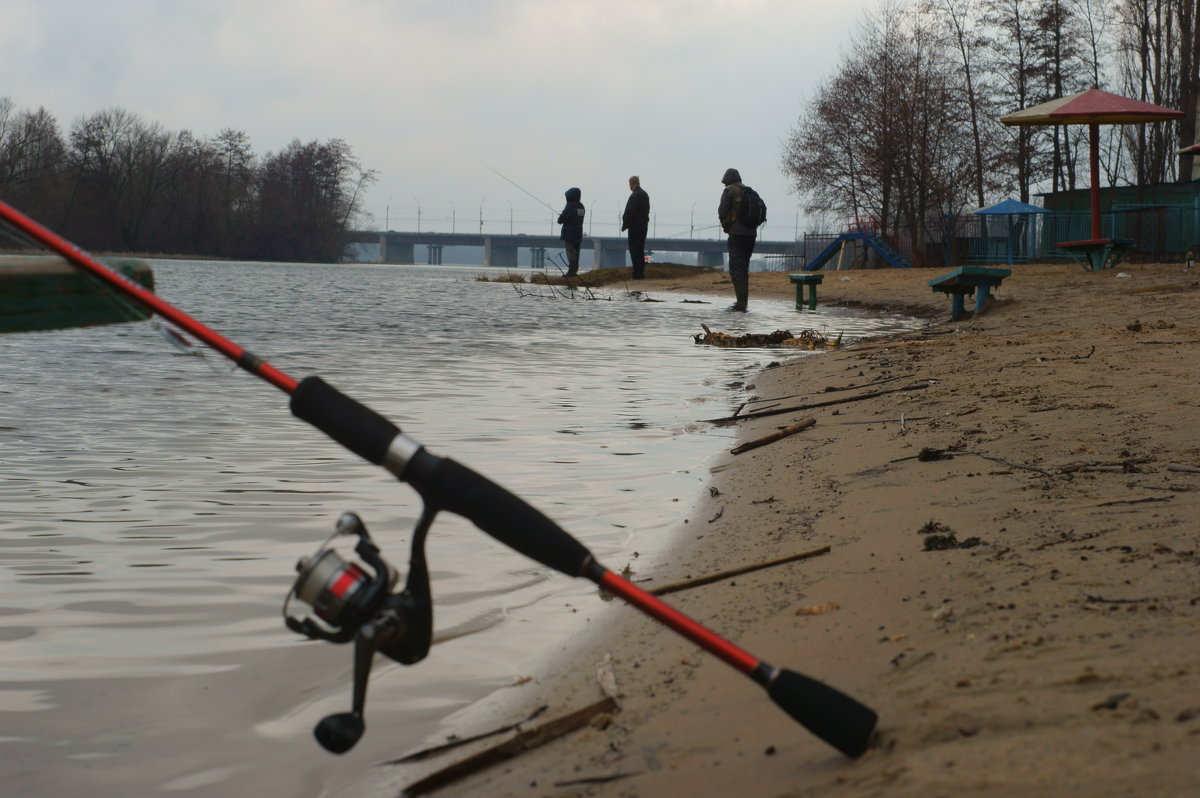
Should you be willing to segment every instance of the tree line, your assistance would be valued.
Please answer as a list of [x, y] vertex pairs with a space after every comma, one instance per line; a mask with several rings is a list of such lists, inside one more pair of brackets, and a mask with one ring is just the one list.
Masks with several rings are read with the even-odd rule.
[[347, 235], [360, 211], [365, 188], [375, 180], [375, 172], [363, 169], [347, 143], [340, 139], [303, 143], [296, 139], [279, 152], [256, 155], [245, 132], [227, 128], [211, 139], [199, 138], [188, 131], [173, 132], [121, 108], [109, 108], [74, 121], [65, 137], [56, 119], [44, 109], [18, 109], [10, 98], [0, 97], [0, 197], [88, 250], [111, 252], [165, 253], [250, 260], [337, 262], [344, 248]]
[[911, 242], [915, 252], [946, 217], [1014, 195], [1027, 203], [1032, 193], [1082, 188], [1088, 185], [1088, 126], [1005, 127], [1000, 116], [1093, 87], [1184, 112], [1182, 120], [1149, 124], [1101, 126], [1101, 185], [1137, 185], [1190, 180], [1192, 157], [1176, 151], [1197, 141], [1197, 101], [1200, 94], [1200, 30], [1196, 0], [922, 0], [910, 6], [888, 0], [866, 18], [831, 76], [822, 83], [793, 128], [785, 146], [782, 167], [810, 211], [838, 218], [867, 218], [884, 231]]

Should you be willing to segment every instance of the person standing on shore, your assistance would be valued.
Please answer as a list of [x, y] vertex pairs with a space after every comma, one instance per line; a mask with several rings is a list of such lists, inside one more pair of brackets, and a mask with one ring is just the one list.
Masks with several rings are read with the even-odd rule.
[[749, 263], [756, 241], [757, 228], [749, 226], [739, 218], [739, 211], [743, 202], [744, 187], [738, 169], [728, 168], [721, 179], [725, 187], [721, 197], [718, 210], [719, 220], [723, 229], [728, 235], [727, 249], [729, 256], [729, 271], [735, 294], [735, 303], [730, 310], [745, 312], [748, 307], [748, 285]]
[[575, 277], [578, 273], [580, 250], [583, 234], [583, 223], [585, 215], [585, 206], [580, 202], [581, 196], [581, 190], [575, 186], [565, 191], [566, 204], [557, 221], [562, 227], [559, 237], [563, 240], [569, 266], [565, 277]]
[[628, 245], [630, 254], [633, 280], [644, 279], [645, 261], [645, 243], [649, 224], [650, 204], [648, 195], [640, 186], [640, 178], [636, 175], [629, 178], [630, 195], [622, 218], [621, 232], [628, 230]]

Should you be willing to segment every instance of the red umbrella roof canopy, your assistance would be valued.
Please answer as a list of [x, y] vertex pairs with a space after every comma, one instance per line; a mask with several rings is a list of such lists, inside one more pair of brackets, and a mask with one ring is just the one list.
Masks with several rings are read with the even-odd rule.
[[1095, 89], [1091, 89], [1053, 100], [1001, 117], [1000, 121], [1007, 125], [1117, 124], [1142, 123], [1180, 118], [1184, 116], [1183, 112], [1170, 109]]

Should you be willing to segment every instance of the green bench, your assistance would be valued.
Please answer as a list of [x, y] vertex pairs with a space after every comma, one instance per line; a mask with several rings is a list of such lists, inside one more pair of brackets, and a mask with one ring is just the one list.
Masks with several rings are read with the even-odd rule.
[[796, 286], [796, 296], [795, 305], [797, 310], [803, 310], [805, 303], [804, 298], [805, 286], [809, 286], [809, 297], [806, 304], [809, 309], [815, 310], [817, 299], [817, 287], [823, 280], [825, 275], [821, 274], [810, 273], [808, 274], [789, 274], [789, 280]]
[[952, 310], [951, 321], [958, 321], [964, 310], [964, 297], [968, 294], [974, 293], [976, 298], [975, 305], [975, 314], [981, 313], [992, 288], [999, 286], [1004, 278], [1011, 275], [1011, 270], [1005, 269], [978, 267], [961, 267], [941, 276], [927, 281], [933, 291], [952, 295]]

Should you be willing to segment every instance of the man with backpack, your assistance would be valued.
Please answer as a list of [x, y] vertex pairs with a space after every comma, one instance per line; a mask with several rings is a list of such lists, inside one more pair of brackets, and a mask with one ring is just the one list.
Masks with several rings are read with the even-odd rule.
[[738, 170], [731, 168], [726, 170], [721, 182], [725, 185], [718, 209], [719, 218], [722, 228], [728, 235], [729, 271], [735, 294], [735, 303], [730, 310], [747, 311], [748, 297], [749, 263], [756, 242], [757, 228], [766, 222], [766, 206], [760, 196], [751, 188], [743, 184]]

